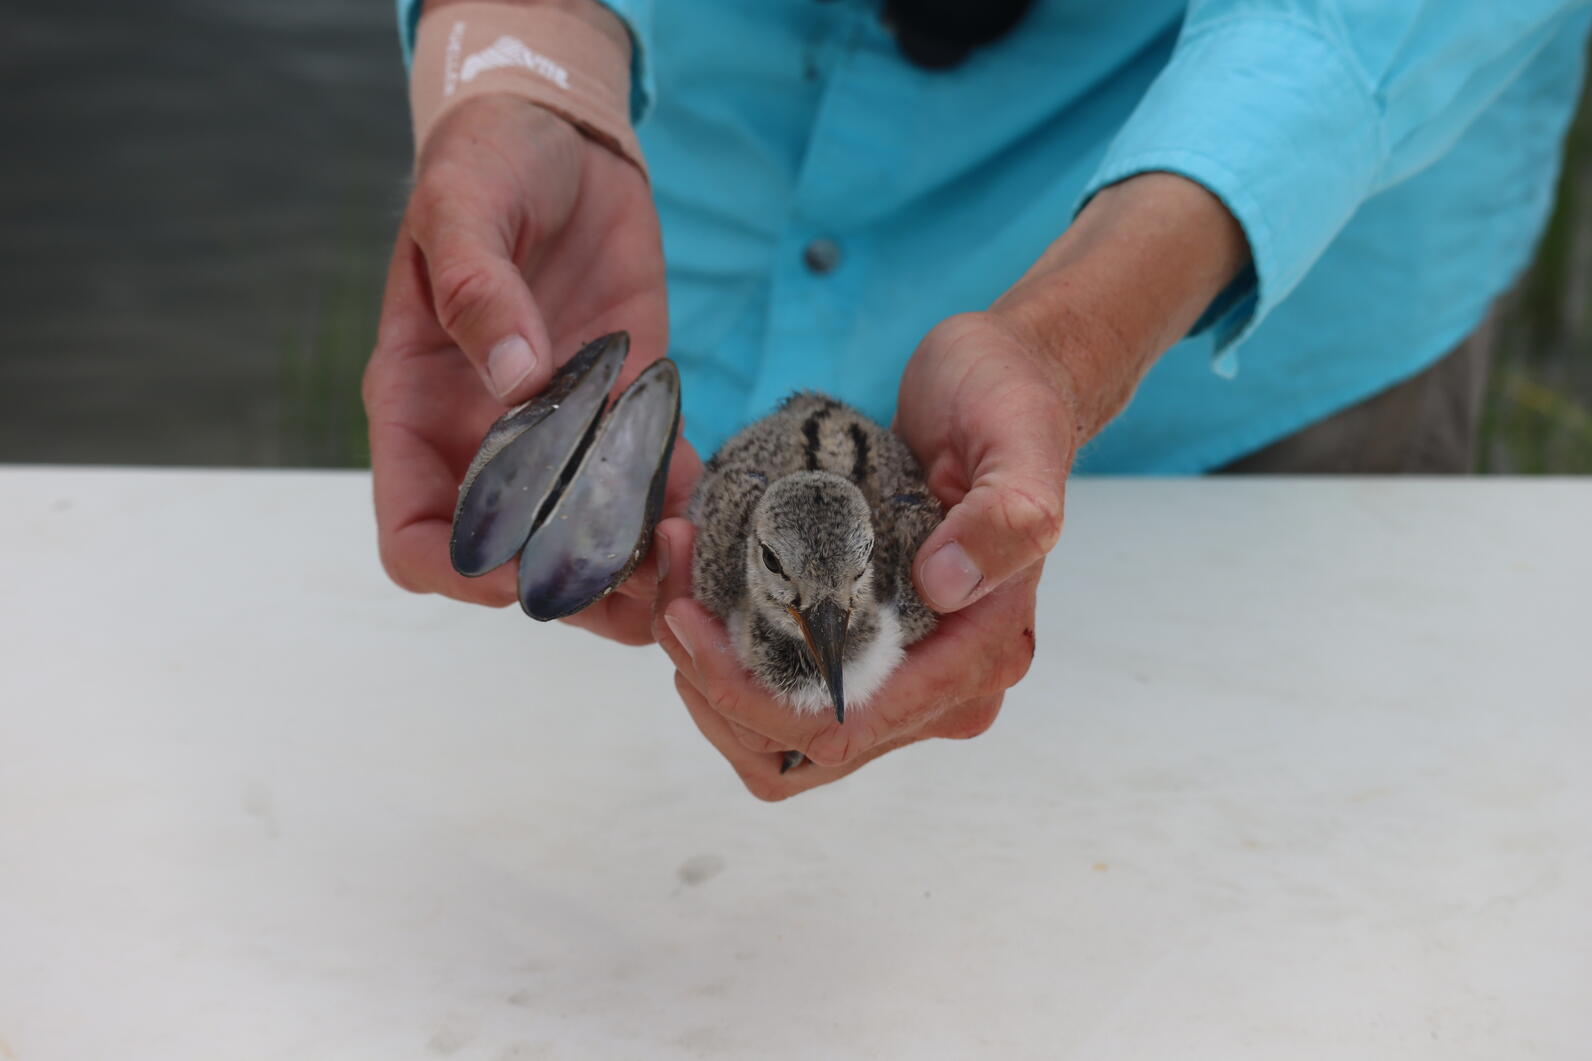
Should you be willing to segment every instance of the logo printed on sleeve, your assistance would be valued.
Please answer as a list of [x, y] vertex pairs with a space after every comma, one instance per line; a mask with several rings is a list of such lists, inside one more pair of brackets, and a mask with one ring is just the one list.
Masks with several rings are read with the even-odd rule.
[[498, 69], [514, 67], [528, 70], [550, 81], [565, 91], [569, 90], [569, 75], [566, 68], [532, 49], [519, 39], [506, 35], [500, 37], [490, 46], [465, 58], [460, 66], [458, 60], [465, 24], [461, 21], [455, 23], [449, 36], [445, 75], [444, 95], [452, 95], [461, 81], [467, 83], [485, 73]]

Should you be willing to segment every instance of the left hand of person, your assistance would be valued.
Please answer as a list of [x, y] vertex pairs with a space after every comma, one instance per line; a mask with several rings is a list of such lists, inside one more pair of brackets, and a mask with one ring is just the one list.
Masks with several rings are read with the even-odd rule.
[[[462, 102], [437, 125], [418, 163], [416, 184], [396, 240], [376, 343], [365, 375], [364, 395], [370, 430], [379, 549], [385, 569], [399, 586], [495, 607], [517, 600], [516, 568], [510, 563], [477, 579], [453, 571], [447, 548], [460, 481], [489, 424], [510, 406], [544, 390], [554, 371], [585, 342], [622, 327], [632, 336], [621, 384], [668, 350], [665, 272], [653, 195], [641, 171], [624, 157], [583, 135], [563, 118], [510, 94], [495, 94]], [[654, 588], [651, 565], [643, 563], [615, 593], [565, 621], [626, 644], [649, 643]], [[682, 511], [701, 466], [683, 439], [675, 447], [665, 511]], [[502, 336], [513, 335], [536, 356], [529, 366], [500, 371], [493, 352], [513, 345]]]

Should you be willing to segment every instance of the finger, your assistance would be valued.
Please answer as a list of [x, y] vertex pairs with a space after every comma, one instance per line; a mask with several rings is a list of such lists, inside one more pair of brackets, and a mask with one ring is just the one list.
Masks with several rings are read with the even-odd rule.
[[695, 666], [688, 652], [666, 624], [663, 610], [670, 601], [691, 597], [691, 562], [696, 528], [687, 520], [679, 517], [662, 520], [655, 529], [653, 542], [654, 570], [657, 580], [653, 608], [653, 637], [669, 656], [678, 670], [686, 674], [693, 682], [697, 681]]
[[[753, 752], [762, 753], [792, 751], [796, 750], [756, 732], [725, 716], [725, 721], [731, 734], [740, 742], [743, 747]], [[689, 683], [693, 682], [693, 677], [676, 670], [677, 680]], [[709, 693], [700, 687], [692, 685], [698, 695], [707, 701]]]
[[923, 738], [917, 736], [905, 737], [874, 748], [869, 753], [838, 767], [826, 767], [810, 761], [782, 773], [783, 751], [757, 752], [744, 747], [735, 737], [732, 723], [712, 709], [699, 691], [677, 673], [676, 688], [699, 730], [730, 764], [751, 794], [764, 801], [777, 801], [843, 778], [874, 759]]
[[725, 628], [696, 601], [682, 597], [667, 601], [660, 595], [664, 622], [653, 627], [660, 642], [716, 712], [783, 749], [797, 750], [826, 765], [836, 765], [852, 757], [853, 742], [875, 744], [879, 739], [869, 736], [872, 726], [865, 706], [860, 712], [848, 711], [845, 723], [837, 723], [832, 712], [799, 713], [764, 689], [746, 670], [731, 645]]
[[780, 743], [765, 737], [727, 718], [726, 723], [730, 732], [743, 747], [753, 752], [765, 754], [775, 752], [783, 753], [794, 750], [783, 747]]
[[447, 520], [425, 519], [381, 530], [379, 544], [381, 561], [391, 580], [404, 589], [418, 593], [437, 593], [464, 602], [502, 608], [518, 600], [516, 568], [512, 563], [477, 578], [467, 578], [454, 571], [448, 562], [451, 525]]
[[772, 748], [798, 750], [821, 767], [840, 767], [869, 756], [878, 748], [929, 735], [924, 728], [958, 704], [997, 695], [1025, 675], [1034, 652], [1033, 613], [1039, 566], [1013, 579], [971, 609], [942, 618], [938, 630], [908, 651], [907, 659], [869, 703], [849, 712], [843, 726], [826, 715], [797, 715], [753, 682], [729, 647], [723, 627], [686, 593], [674, 573], [693, 531], [681, 520], [660, 525], [659, 534], [674, 543], [669, 575], [660, 592], [653, 632], [686, 681], [713, 711], [752, 735], [745, 740], [729, 729], [730, 736], [749, 751], [760, 752]]
[[1040, 561], [1057, 543], [1063, 524], [1065, 482], [1074, 450], [1073, 415], [1059, 392], [1007, 380], [996, 371], [980, 382], [986, 368], [976, 368], [967, 407], [960, 411], [954, 446], [967, 473], [968, 488], [921, 547], [914, 562], [914, 580], [925, 601], [940, 613], [966, 608], [1017, 573]]
[[677, 671], [675, 685], [681, 699], [698, 729], [731, 766], [748, 790], [757, 798], [769, 801], [783, 799], [788, 793], [778, 774], [782, 753], [758, 753], [743, 747], [730, 731], [728, 722], [710, 708], [701, 693]]
[[672, 453], [663, 509], [664, 517], [685, 517], [690, 500], [703, 473], [703, 464], [695, 449], [682, 435], [677, 439]]
[[694, 686], [713, 709], [743, 729], [781, 749], [803, 750], [813, 741], [815, 735], [837, 727], [831, 715], [800, 716], [778, 702], [747, 673], [729, 643], [729, 636], [723, 625], [692, 598], [689, 572], [696, 529], [685, 519], [670, 519], [660, 523], [655, 536], [667, 545], [668, 573], [661, 583], [655, 605], [654, 636], [688, 682]]
[[[671, 519], [660, 524], [655, 533], [652, 555], [654, 560], [653, 571], [655, 575], [660, 564], [669, 572], [668, 578], [654, 583], [662, 604], [688, 596], [690, 592], [689, 576], [691, 553], [694, 543], [694, 527], [685, 519]], [[706, 694], [693, 684], [700, 680], [690, 654], [674, 630], [669, 628], [668, 620], [659, 609], [654, 629], [655, 635], [677, 667], [677, 682], [692, 684], [698, 696], [705, 699]], [[778, 743], [732, 720], [725, 719], [728, 730], [744, 748], [757, 753], [767, 753], [784, 750]]]
[[1063, 518], [1061, 489], [1036, 480], [1020, 483], [1008, 477], [1002, 481], [979, 481], [953, 509], [917, 554], [914, 575], [920, 593], [933, 609], [944, 614], [970, 606], [1018, 571], [1044, 557], [1058, 540]]
[[[1034, 655], [1034, 601], [1040, 569], [1037, 564], [961, 612], [942, 617], [934, 632], [910, 648], [904, 661], [870, 702], [857, 712], [858, 728], [818, 733], [804, 751], [817, 762], [836, 765], [870, 753], [873, 748], [913, 735], [936, 736], [935, 722], [962, 704], [998, 696], [1025, 676]], [[851, 726], [853, 712], [848, 711], [847, 727]]]
[[424, 258], [408, 224], [400, 227], [389, 262], [379, 315], [375, 348], [376, 352], [412, 349], [433, 349], [448, 342], [446, 333], [437, 322], [431, 305]]
[[476, 369], [490, 392], [506, 405], [530, 398], [545, 387], [554, 368], [552, 345], [544, 319], [514, 257], [519, 224], [513, 203], [497, 202], [445, 167], [436, 175], [428, 175], [417, 188], [411, 211], [415, 238], [424, 254], [432, 306], [438, 321]]
[[472, 603], [503, 607], [517, 599], [512, 565], [473, 580], [456, 574], [447, 560], [452, 508], [457, 495], [457, 480], [444, 455], [414, 431], [404, 413], [402, 388], [393, 386], [411, 359], [419, 356], [418, 347], [445, 340], [433, 322], [424, 290], [423, 265], [417, 247], [405, 232], [400, 234], [390, 264], [377, 343], [364, 377], [363, 394], [369, 422], [374, 501], [381, 561], [392, 581], [413, 592], [434, 592]]
[[650, 599], [638, 599], [615, 592], [575, 614], [564, 618], [563, 622], [626, 645], [637, 646], [651, 644], [654, 640], [651, 631], [652, 608]]
[[921, 736], [957, 740], [965, 740], [982, 735], [992, 727], [998, 715], [1004, 699], [1004, 694], [979, 698], [957, 705], [922, 728]]

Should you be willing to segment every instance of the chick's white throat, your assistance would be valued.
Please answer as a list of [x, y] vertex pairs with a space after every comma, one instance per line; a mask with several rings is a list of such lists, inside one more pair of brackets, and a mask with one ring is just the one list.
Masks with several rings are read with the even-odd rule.
[[[844, 697], [848, 717], [854, 710], [862, 709], [884, 684], [905, 655], [896, 607], [885, 605], [878, 608], [876, 636], [856, 658], [845, 660], [842, 665]], [[800, 713], [830, 713], [834, 710], [827, 687], [821, 678], [816, 677], [792, 690], [777, 692], [775, 697]]]

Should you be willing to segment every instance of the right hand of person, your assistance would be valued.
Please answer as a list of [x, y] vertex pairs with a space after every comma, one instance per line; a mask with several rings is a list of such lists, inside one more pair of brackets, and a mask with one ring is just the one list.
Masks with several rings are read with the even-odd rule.
[[[592, 339], [620, 329], [631, 333], [631, 352], [620, 378], [621, 387], [668, 349], [665, 274], [656, 212], [647, 181], [634, 165], [545, 109], [511, 95], [487, 95], [460, 104], [435, 127], [418, 162], [416, 181], [399, 230], [382, 303], [377, 341], [365, 373], [363, 391], [369, 426], [380, 556], [389, 576], [402, 588], [500, 607], [517, 599], [514, 564], [471, 580], [452, 571], [448, 545], [459, 483], [487, 428], [507, 408], [541, 392], [556, 368]], [[656, 574], [650, 558], [619, 591], [568, 621], [628, 644], [648, 643]], [[681, 513], [700, 472], [700, 461], [683, 439], [675, 447], [664, 514]]]

